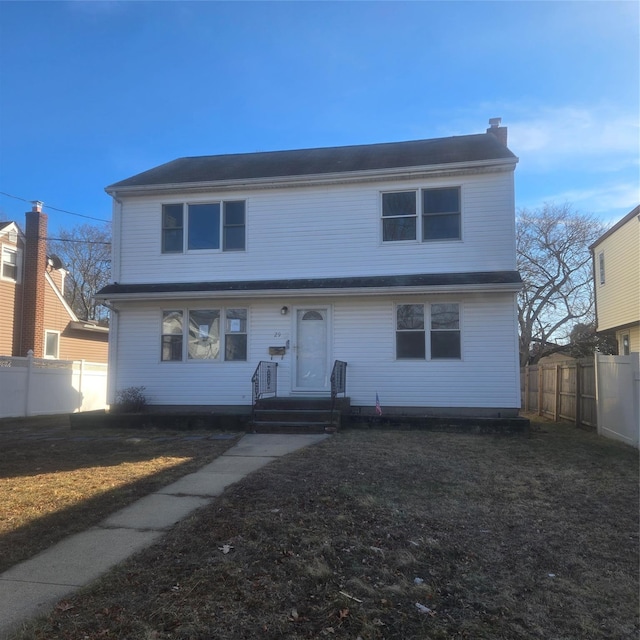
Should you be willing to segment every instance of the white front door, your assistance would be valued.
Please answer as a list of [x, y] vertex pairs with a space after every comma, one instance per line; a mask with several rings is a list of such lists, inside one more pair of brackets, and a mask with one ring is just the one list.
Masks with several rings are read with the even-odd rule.
[[324, 391], [329, 389], [328, 352], [328, 307], [313, 308], [302, 308], [296, 310], [296, 351], [295, 366], [294, 389], [301, 391]]

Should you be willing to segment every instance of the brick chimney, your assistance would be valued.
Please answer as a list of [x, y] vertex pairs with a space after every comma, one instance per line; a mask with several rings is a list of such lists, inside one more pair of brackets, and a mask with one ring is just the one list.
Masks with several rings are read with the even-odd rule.
[[47, 215], [42, 212], [42, 202], [34, 202], [32, 210], [26, 213], [25, 246], [23, 281], [23, 313], [21, 349], [21, 356], [25, 357], [31, 348], [35, 357], [42, 358], [44, 354], [44, 309], [45, 287], [45, 273], [47, 261], [46, 249]]
[[501, 124], [502, 118], [499, 117], [495, 118], [491, 118], [489, 121], [490, 126], [485, 132], [490, 133], [496, 137], [501, 144], [507, 147], [507, 127], [500, 126]]

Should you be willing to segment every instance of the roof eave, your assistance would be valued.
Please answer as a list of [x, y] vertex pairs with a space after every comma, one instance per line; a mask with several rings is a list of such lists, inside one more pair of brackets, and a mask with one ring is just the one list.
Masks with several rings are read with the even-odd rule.
[[255, 189], [308, 186], [375, 181], [385, 179], [408, 179], [426, 176], [433, 177], [479, 173], [513, 171], [518, 161], [516, 156], [511, 157], [477, 161], [431, 165], [377, 169], [373, 170], [311, 174], [296, 176], [282, 176], [210, 181], [188, 182], [126, 186], [118, 187], [116, 183], [105, 188], [106, 192], [113, 197], [151, 195], [189, 191], [194, 192], [237, 189]]
[[68, 324], [72, 329], [81, 331], [85, 331], [102, 334], [109, 334], [109, 328], [98, 325], [92, 323], [80, 321], [73, 321]]
[[606, 231], [588, 247], [592, 251], [606, 239], [612, 235], [622, 227], [635, 218], [637, 218], [640, 222], [640, 205], [638, 205], [625, 216]]
[[432, 285], [331, 288], [246, 290], [204, 291], [188, 291], [96, 294], [95, 299], [114, 303], [169, 300], [174, 301], [183, 300], [221, 298], [240, 298], [325, 297], [329, 296], [334, 297], [392, 295], [409, 295], [434, 293], [441, 294], [510, 292], [517, 293], [522, 287], [522, 282], [512, 283], [504, 283]]

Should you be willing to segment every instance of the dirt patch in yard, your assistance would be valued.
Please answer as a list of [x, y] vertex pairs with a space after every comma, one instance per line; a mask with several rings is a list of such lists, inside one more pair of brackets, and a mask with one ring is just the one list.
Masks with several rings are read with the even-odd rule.
[[426, 432], [345, 431], [318, 445], [276, 461], [228, 489], [220, 498], [176, 526], [162, 541], [133, 558], [26, 629], [19, 639], [76, 639], [121, 638], [146, 640], [355, 638], [370, 639], [629, 639], [638, 637], [638, 451], [568, 426], [549, 424], [535, 427], [529, 439]]

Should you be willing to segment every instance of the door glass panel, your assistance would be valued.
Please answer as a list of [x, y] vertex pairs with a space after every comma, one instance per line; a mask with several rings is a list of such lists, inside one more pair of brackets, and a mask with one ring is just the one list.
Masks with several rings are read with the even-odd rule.
[[327, 384], [327, 327], [325, 310], [298, 310], [297, 315], [297, 339], [296, 384], [298, 388], [313, 390], [320, 390], [326, 388]]

